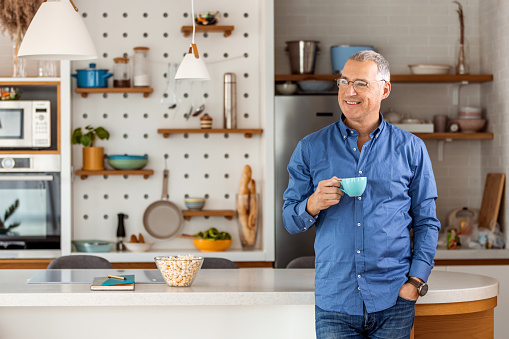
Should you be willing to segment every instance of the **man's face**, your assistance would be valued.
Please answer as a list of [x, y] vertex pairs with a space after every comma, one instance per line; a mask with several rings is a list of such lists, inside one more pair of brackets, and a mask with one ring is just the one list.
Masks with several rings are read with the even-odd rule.
[[348, 60], [344, 67], [341, 78], [351, 81], [361, 80], [368, 84], [364, 89], [354, 87], [353, 83], [349, 83], [347, 88], [340, 87], [338, 91], [338, 100], [340, 108], [347, 119], [360, 122], [373, 119], [378, 119], [381, 101], [389, 95], [391, 87], [390, 83], [382, 81], [373, 82], [377, 79], [378, 69], [376, 63], [372, 61], [363, 62], [352, 60]]

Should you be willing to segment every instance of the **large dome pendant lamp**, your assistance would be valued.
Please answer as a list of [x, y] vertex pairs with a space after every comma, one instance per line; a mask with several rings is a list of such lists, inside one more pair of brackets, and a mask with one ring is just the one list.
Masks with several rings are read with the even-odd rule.
[[23, 39], [18, 52], [18, 57], [22, 58], [40, 60], [85, 60], [97, 58], [97, 52], [85, 24], [79, 14], [77, 9], [72, 0], [54, 1], [47, 1], [45, 0], [39, 8], [31, 22]]
[[199, 56], [197, 45], [195, 43], [195, 30], [194, 7], [194, 0], [191, 0], [192, 4], [192, 18], [193, 26], [192, 41], [188, 53], [184, 57], [176, 73], [175, 78], [177, 80], [181, 79], [204, 80], [210, 80], [210, 75], [204, 62]]

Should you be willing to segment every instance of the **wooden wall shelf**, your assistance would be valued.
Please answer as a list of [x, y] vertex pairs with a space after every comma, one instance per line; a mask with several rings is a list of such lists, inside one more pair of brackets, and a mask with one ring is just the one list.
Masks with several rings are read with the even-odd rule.
[[82, 98], [87, 98], [88, 94], [101, 93], [142, 93], [143, 97], [147, 98], [151, 92], [153, 94], [153, 88], [147, 87], [140, 87], [138, 88], [76, 88], [74, 92], [81, 94]]
[[479, 133], [412, 133], [423, 140], [492, 140], [494, 137], [493, 133], [487, 132], [483, 132]]
[[228, 220], [232, 220], [236, 213], [234, 210], [205, 210], [195, 211], [187, 210], [183, 210], [183, 215], [184, 219], [189, 220], [193, 217], [205, 217], [209, 216], [216, 217], [224, 217]]
[[[234, 29], [234, 26], [221, 26], [215, 25], [209, 26], [195, 25], [195, 30], [197, 33], [202, 32], [220, 32], [224, 33], [224, 37], [229, 37]], [[191, 33], [192, 35], [193, 27], [191, 26], [183, 26], [182, 25], [181, 32], [184, 33], [184, 37], [188, 37]]]
[[148, 179], [148, 177], [154, 174], [154, 170], [103, 170], [95, 171], [77, 170], [75, 175], [78, 175], [84, 180], [88, 178], [88, 176], [111, 175], [141, 175], [145, 178], [143, 179]]
[[222, 134], [220, 133], [229, 134], [244, 134], [245, 138], [251, 138], [253, 134], [261, 134], [263, 131], [263, 129], [158, 129], [156, 133], [163, 134], [163, 138], [168, 138], [172, 134], [179, 134], [190, 133], [199, 134]]
[[[465, 82], [480, 83], [493, 81], [493, 75], [489, 74], [477, 74], [457, 75], [453, 74], [443, 75], [428, 74], [424, 75], [415, 75], [411, 74], [399, 75], [391, 75], [391, 83], [446, 83]], [[316, 80], [326, 80], [333, 81], [339, 77], [339, 74], [277, 74], [275, 77], [275, 81], [293, 81]]]

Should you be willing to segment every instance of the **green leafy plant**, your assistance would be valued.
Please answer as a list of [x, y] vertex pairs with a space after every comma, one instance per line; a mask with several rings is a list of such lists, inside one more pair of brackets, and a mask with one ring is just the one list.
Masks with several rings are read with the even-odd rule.
[[71, 139], [72, 144], [80, 144], [86, 147], [93, 147], [96, 137], [102, 140], [106, 139], [107, 141], [109, 138], [109, 132], [102, 127], [93, 128], [93, 127], [89, 125], [85, 127], [85, 135], [82, 131], [81, 127], [75, 129], [72, 134]]
[[5, 229], [9, 230], [18, 226], [22, 223], [19, 222], [15, 222], [11, 224], [8, 226], [6, 225], [7, 219], [13, 215], [16, 210], [19, 206], [19, 199], [16, 199], [14, 203], [6, 209], [3, 220], [0, 219], [0, 229]]

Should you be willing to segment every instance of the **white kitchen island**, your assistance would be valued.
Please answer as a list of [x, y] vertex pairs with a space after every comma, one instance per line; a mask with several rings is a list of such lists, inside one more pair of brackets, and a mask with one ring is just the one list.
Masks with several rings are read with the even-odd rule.
[[[304, 269], [245, 269], [231, 270], [202, 269], [191, 287], [169, 287], [160, 281], [157, 270], [55, 270], [48, 279], [53, 283], [42, 283], [47, 271], [35, 270], [2, 270], [0, 276], [0, 338], [7, 338], [110, 338], [314, 338], [314, 270]], [[428, 317], [439, 308], [443, 314], [444, 305], [450, 314], [458, 313], [462, 314], [479, 312], [479, 307], [493, 311], [498, 293], [498, 280], [489, 277], [459, 273], [434, 271], [429, 280], [430, 290], [427, 296], [419, 299], [416, 312], [419, 316], [419, 308], [425, 307]], [[136, 291], [90, 291], [90, 283], [83, 282], [91, 277], [109, 274], [132, 274], [136, 275]], [[420, 337], [418, 323], [416, 319], [416, 338]]]

